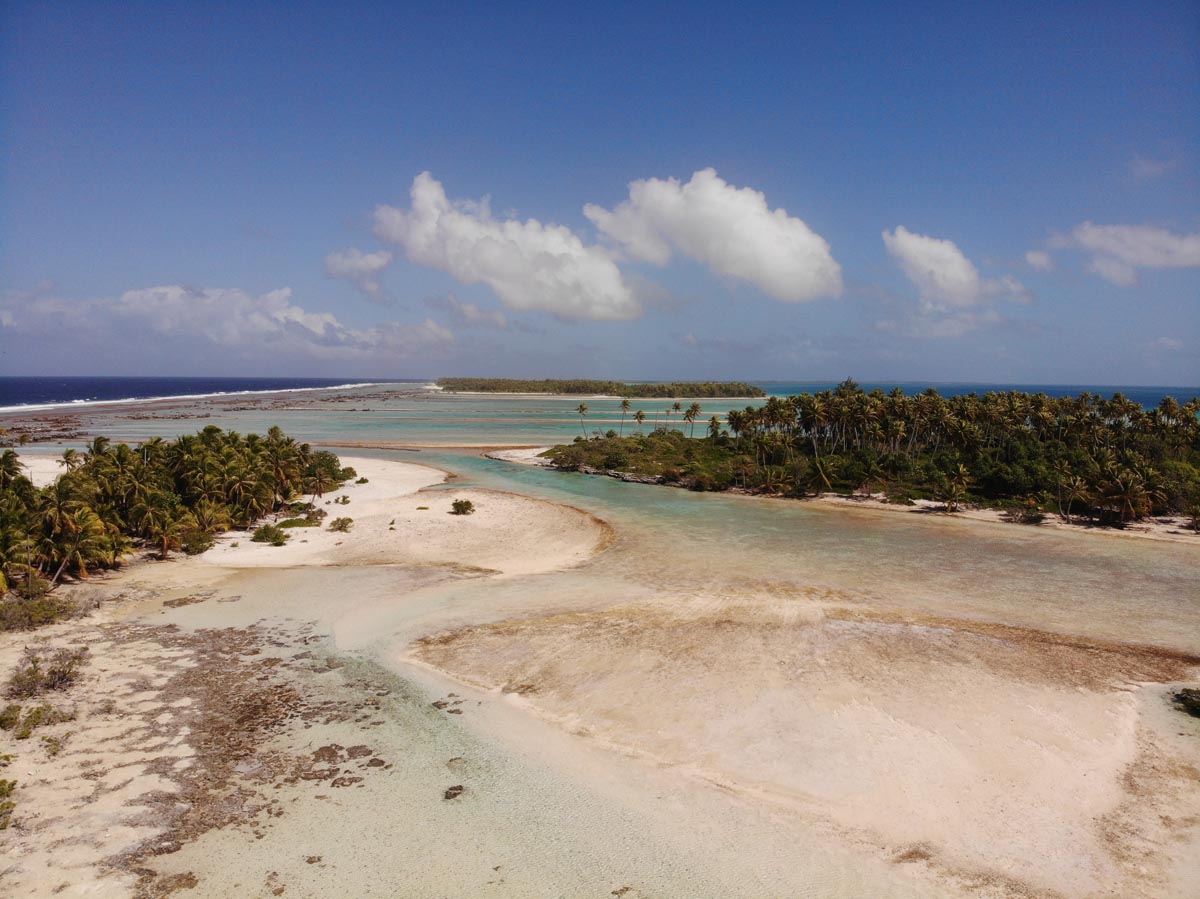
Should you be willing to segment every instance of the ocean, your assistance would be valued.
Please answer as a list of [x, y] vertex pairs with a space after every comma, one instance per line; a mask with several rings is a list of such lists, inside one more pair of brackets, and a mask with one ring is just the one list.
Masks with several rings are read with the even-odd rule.
[[108, 403], [167, 398], [198, 397], [363, 386], [380, 382], [349, 378], [244, 378], [222, 377], [57, 377], [0, 377], [0, 412], [88, 403]]
[[[412, 385], [429, 383], [434, 379], [272, 378], [190, 377], [0, 377], [0, 412], [25, 411], [69, 405], [110, 403], [169, 398], [190, 398], [317, 389], [329, 389], [397, 384]], [[859, 382], [864, 390], [901, 388], [908, 394], [920, 393], [932, 387], [945, 396], [1013, 390], [1046, 394], [1053, 397], [1073, 395], [1086, 391], [1106, 397], [1118, 392], [1148, 408], [1154, 407], [1166, 396], [1173, 396], [1181, 402], [1200, 395], [1200, 387], [1166, 386], [1015, 384], [892, 381], [888, 382]], [[785, 396], [830, 389], [838, 384], [831, 381], [761, 381], [748, 382], [761, 387], [770, 395]], [[739, 405], [722, 399], [709, 404]]]

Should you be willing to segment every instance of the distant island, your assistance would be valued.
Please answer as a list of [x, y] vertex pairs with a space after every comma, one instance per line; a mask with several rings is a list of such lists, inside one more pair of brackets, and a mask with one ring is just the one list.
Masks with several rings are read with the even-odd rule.
[[1118, 393], [1108, 399], [1089, 393], [1059, 398], [1014, 391], [943, 397], [934, 388], [916, 395], [876, 390], [866, 392], [849, 379], [833, 390], [782, 398], [701, 421], [703, 437], [692, 438], [698, 403], [681, 422], [688, 434], [669, 425], [642, 433], [643, 414], [616, 429], [553, 448], [544, 454], [556, 468], [705, 490], [800, 496], [823, 494], [881, 494], [888, 503], [911, 505], [918, 500], [940, 501], [949, 512], [969, 503], [1004, 510], [1016, 520], [1036, 524], [1050, 511], [1069, 521], [1085, 518], [1092, 523], [1120, 525], [1152, 515], [1185, 514], [1200, 531], [1200, 398], [1182, 403], [1168, 396], [1154, 409], [1146, 409]]
[[767, 396], [762, 388], [742, 382], [710, 382], [633, 383], [605, 380], [575, 379], [552, 379], [530, 380], [495, 378], [441, 378], [436, 381], [437, 386], [446, 391], [480, 393], [518, 393], [576, 395], [606, 395], [636, 398], [758, 398]]

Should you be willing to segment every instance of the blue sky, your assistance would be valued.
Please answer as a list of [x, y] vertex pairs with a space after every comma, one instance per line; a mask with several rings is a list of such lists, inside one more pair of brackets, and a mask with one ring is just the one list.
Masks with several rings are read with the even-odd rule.
[[417, 377], [445, 374], [646, 377], [1200, 384], [1200, 6], [1194, 3], [816, 4], [517, 4], [11, 3], [0, 16], [0, 374], [210, 374]]

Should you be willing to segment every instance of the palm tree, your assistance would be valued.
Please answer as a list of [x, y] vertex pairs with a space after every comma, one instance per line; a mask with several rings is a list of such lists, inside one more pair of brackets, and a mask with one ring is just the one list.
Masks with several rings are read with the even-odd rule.
[[645, 420], [645, 415], [644, 411], [639, 409], [635, 412], [634, 419], [638, 427], [638, 431], [640, 435], [641, 432], [641, 427]]
[[0, 489], [6, 489], [16, 482], [18, 478], [22, 477], [22, 470], [23, 466], [16, 451], [11, 449], [6, 449], [0, 456]]
[[[1068, 474], [1059, 483], [1059, 504], [1060, 514], [1068, 523], [1072, 523], [1071, 512], [1073, 503], [1077, 501], [1086, 501], [1089, 497], [1088, 485], [1084, 479], [1075, 474]], [[1066, 505], [1064, 511], [1063, 504], [1064, 500]]]
[[107, 452], [111, 442], [109, 438], [102, 436], [96, 436], [88, 446], [87, 452], [88, 456], [94, 458], [102, 456]]
[[697, 402], [693, 402], [688, 408], [684, 414], [684, 419], [690, 424], [689, 437], [694, 437], [694, 425], [696, 418], [702, 410], [701, 405]]
[[621, 417], [620, 430], [619, 435], [623, 437], [623, 424], [626, 416], [631, 406], [630, 400], [627, 398], [623, 398], [620, 403]]
[[969, 469], [960, 462], [945, 479], [938, 491], [938, 498], [945, 502], [945, 512], [958, 512], [960, 503], [967, 493], [972, 479]]
[[710, 419], [708, 425], [708, 430], [709, 436], [714, 443], [721, 437], [721, 423], [719, 418], [717, 415], [713, 415]]
[[68, 448], [63, 451], [62, 457], [58, 460], [58, 464], [64, 466], [69, 471], [73, 471], [82, 465], [85, 461], [82, 455], [76, 450], [72, 448]]
[[584, 419], [588, 412], [588, 405], [585, 403], [580, 403], [577, 409], [577, 413], [580, 417], [581, 421], [581, 432], [585, 440], [587, 436], [586, 430], [584, 427]]

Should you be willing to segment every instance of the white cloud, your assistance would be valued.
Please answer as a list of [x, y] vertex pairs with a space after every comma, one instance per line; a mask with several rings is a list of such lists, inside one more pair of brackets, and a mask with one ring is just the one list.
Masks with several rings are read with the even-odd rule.
[[391, 263], [393, 256], [389, 251], [382, 250], [371, 253], [365, 253], [355, 248], [332, 252], [325, 259], [325, 268], [329, 275], [353, 282], [365, 295], [374, 300], [380, 300], [382, 291], [378, 278], [380, 273]]
[[474, 304], [460, 300], [452, 293], [441, 297], [432, 298], [426, 301], [427, 306], [445, 311], [449, 314], [454, 323], [462, 327], [488, 327], [503, 329], [508, 327], [508, 320], [501, 310], [484, 309]]
[[1101, 256], [1095, 256], [1088, 262], [1087, 270], [1118, 286], [1128, 287], [1137, 283], [1137, 273], [1133, 267], [1113, 257]]
[[1081, 249], [1092, 254], [1089, 270], [1119, 286], [1129, 286], [1137, 282], [1137, 270], [1143, 268], [1151, 269], [1200, 267], [1200, 232], [1189, 234], [1177, 234], [1163, 228], [1145, 225], [1098, 225], [1084, 221], [1068, 235], [1055, 237], [1049, 242], [1052, 247]]
[[1025, 260], [1030, 267], [1037, 271], [1046, 272], [1053, 270], [1054, 266], [1053, 258], [1046, 251], [1040, 250], [1030, 250], [1025, 255]]
[[673, 178], [638, 180], [629, 185], [629, 198], [611, 211], [591, 203], [584, 207], [584, 214], [633, 258], [661, 266], [668, 263], [674, 251], [706, 265], [719, 274], [748, 281], [779, 301], [800, 302], [842, 294], [841, 270], [825, 240], [800, 219], [788, 215], [784, 209], [770, 210], [762, 193], [749, 188], [737, 188], [722, 180], [712, 168], [695, 172], [686, 184]]
[[1176, 353], [1183, 349], [1184, 345], [1182, 340], [1175, 338], [1163, 336], [1149, 342], [1148, 347], [1152, 352]]
[[1170, 172], [1175, 166], [1175, 160], [1160, 160], [1136, 155], [1129, 164], [1130, 172], [1136, 180], [1143, 181], [1158, 178]]
[[876, 331], [901, 332], [913, 337], [955, 338], [971, 331], [1003, 323], [1005, 319], [989, 304], [999, 299], [1014, 303], [1029, 303], [1031, 298], [1023, 284], [1009, 273], [994, 279], [983, 279], [975, 265], [953, 241], [922, 235], [899, 226], [892, 231], [883, 231], [882, 236], [886, 249], [918, 292], [916, 308], [905, 315], [903, 321], [885, 320], [875, 323]]
[[918, 289], [922, 312], [945, 312], [978, 305], [994, 297], [1002, 297], [1017, 302], [1028, 302], [1028, 294], [1023, 285], [1010, 274], [998, 279], [983, 280], [976, 267], [954, 242], [911, 232], [899, 225], [893, 232], [883, 231], [882, 237], [888, 252], [897, 262], [906, 276]]
[[297, 359], [388, 360], [451, 346], [456, 338], [450, 330], [430, 319], [417, 323], [386, 322], [363, 329], [350, 328], [330, 313], [308, 311], [292, 303], [292, 292], [288, 287], [256, 295], [237, 289], [215, 288], [200, 289], [171, 285], [129, 291], [114, 299], [65, 300], [53, 297], [33, 297], [0, 311], [14, 331], [40, 340], [58, 332], [64, 345], [72, 338], [61, 334], [61, 321], [66, 317], [83, 342], [111, 344], [117, 334], [122, 345], [142, 345], [175, 355], [181, 361], [211, 360], [210, 355], [216, 350], [248, 355], [276, 354]]
[[464, 284], [486, 283], [510, 309], [544, 311], [566, 319], [624, 320], [639, 317], [642, 308], [609, 253], [602, 247], [585, 244], [568, 228], [535, 220], [495, 219], [485, 201], [449, 201], [442, 185], [426, 171], [413, 179], [410, 210], [383, 205], [375, 211], [375, 232], [379, 238], [403, 247], [410, 261], [444, 270]]

